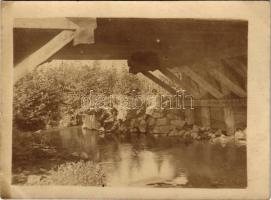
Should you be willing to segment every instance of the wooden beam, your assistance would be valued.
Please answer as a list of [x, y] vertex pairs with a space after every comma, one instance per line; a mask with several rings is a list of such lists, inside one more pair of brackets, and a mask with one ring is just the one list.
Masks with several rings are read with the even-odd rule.
[[26, 74], [31, 71], [36, 67], [47, 60], [49, 58], [55, 53], [65, 46], [65, 45], [73, 40], [74, 36], [74, 31], [69, 31], [65, 30], [67, 31], [63, 31], [56, 36], [46, 44], [35, 52], [26, 58], [21, 62], [15, 66], [14, 71], [14, 83], [21, 78]]
[[79, 26], [73, 22], [66, 18], [18, 18], [14, 20], [14, 28], [22, 28], [41, 29], [51, 29], [74, 30], [78, 28]]
[[242, 67], [236, 64], [238, 63], [234, 62], [229, 61], [231, 60], [224, 59], [226, 60], [222, 59], [222, 63], [225, 67], [229, 67], [237, 73], [240, 77], [245, 78], [246, 78], [246, 71], [244, 71], [243, 67]]
[[219, 81], [226, 87], [230, 90], [237, 95], [241, 97], [246, 97], [246, 91], [238, 85], [239, 84], [227, 77], [227, 76], [216, 69], [211, 70], [210, 72], [214, 77], [215, 78]]
[[246, 107], [247, 105], [247, 100], [246, 98], [243, 98], [239, 99], [194, 99], [193, 102], [193, 106], [196, 107], [229, 107]]
[[186, 66], [185, 66], [181, 68], [182, 72], [184, 73], [197, 83], [200, 87], [208, 92], [216, 98], [219, 99], [223, 97], [223, 94], [217, 89], [212, 85], [201, 77], [196, 73], [188, 67]]
[[166, 68], [161, 67], [160, 66], [159, 71], [162, 73], [167, 77], [174, 82], [180, 87], [185, 90], [189, 93], [192, 94], [193, 97], [198, 96], [200, 95], [196, 93], [191, 86], [188, 85], [181, 80], [170, 71]]
[[[247, 105], [247, 98], [241, 98], [239, 99], [193, 99], [193, 107], [236, 107], [246, 107]], [[167, 84], [162, 81], [151, 73], [146, 71], [144, 72], [140, 72], [144, 75], [157, 84], [163, 88], [171, 94], [176, 95], [177, 93], [176, 94], [177, 91]], [[190, 105], [190, 100], [185, 100], [185, 105]]]
[[176, 94], [177, 91], [167, 84], [166, 83], [162, 81], [151, 73], [147, 71], [142, 71], [144, 72], [140, 72], [144, 75], [157, 84], [163, 88], [171, 94]]

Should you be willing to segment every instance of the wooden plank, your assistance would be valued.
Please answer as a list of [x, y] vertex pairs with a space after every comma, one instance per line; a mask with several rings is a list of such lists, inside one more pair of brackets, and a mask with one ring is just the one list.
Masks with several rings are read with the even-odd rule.
[[224, 67], [229, 67], [237, 73], [240, 77], [245, 78], [246, 78], [246, 71], [244, 71], [243, 67], [238, 65], [236, 62], [231, 62], [230, 60], [222, 59], [222, 64], [226, 66]]
[[239, 84], [235, 82], [229, 78], [227, 76], [216, 69], [211, 70], [210, 72], [214, 77], [215, 78], [219, 81], [226, 87], [230, 90], [237, 95], [241, 97], [246, 97], [246, 91], [238, 85]]
[[181, 87], [181, 89], [185, 90], [193, 96], [196, 97], [194, 96], [198, 96], [200, 95], [196, 93], [191, 86], [187, 85], [186, 83], [181, 80], [170, 71], [168, 69], [161, 67], [158, 69], [167, 77], [174, 82], [180, 87]]
[[193, 101], [194, 107], [229, 107], [227, 106], [236, 107], [246, 107], [247, 105], [247, 100], [246, 98], [242, 98], [240, 99], [194, 99]]
[[219, 99], [223, 97], [223, 94], [217, 89], [212, 85], [201, 77], [196, 73], [188, 67], [186, 66], [185, 66], [181, 68], [182, 72], [186, 74], [188, 76], [193, 80], [198, 83], [200, 87], [208, 92], [216, 98]]
[[151, 73], [147, 71], [142, 71], [144, 72], [140, 72], [144, 75], [157, 84], [163, 88], [171, 94], [176, 94], [176, 90], [174, 89], [170, 86], [162, 81]]
[[18, 18], [14, 20], [14, 28], [22, 28], [41, 29], [59, 29], [74, 30], [78, 28], [79, 26], [68, 19], [66, 18]]
[[51, 40], [46, 44], [21, 62], [15, 66], [14, 71], [14, 83], [21, 78], [26, 74], [31, 71], [40, 64], [44, 62], [49, 58], [55, 53], [65, 46], [65, 45], [73, 40], [74, 36], [74, 31], [69, 31], [65, 30], [60, 33]]

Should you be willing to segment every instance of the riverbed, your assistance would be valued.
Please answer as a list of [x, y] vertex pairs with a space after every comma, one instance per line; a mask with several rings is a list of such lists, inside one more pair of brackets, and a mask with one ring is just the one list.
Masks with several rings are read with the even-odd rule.
[[[214, 143], [207, 141], [195, 141], [187, 143], [176, 137], [155, 137], [143, 134], [119, 135], [114, 134], [108, 135], [101, 134], [96, 131], [84, 130], [80, 127], [70, 127], [62, 129], [42, 131], [38, 133], [32, 133], [35, 138], [28, 144], [20, 144], [13, 148], [13, 184], [36, 184], [43, 183], [42, 178], [46, 179], [52, 172], [64, 168], [59, 166], [64, 165], [72, 171], [71, 174], [79, 173], [82, 168], [92, 177], [92, 173], [102, 173], [101, 183], [96, 181], [87, 182], [91, 179], [83, 178], [82, 185], [96, 185], [114, 187], [120, 186], [143, 187], [173, 187], [196, 188], [245, 188], [247, 184], [246, 145], [236, 145], [233, 141], [226, 144]], [[77, 177], [76, 181], [64, 181], [62, 185], [81, 185], [80, 181]], [[49, 182], [49, 184], [62, 184], [60, 183]], [[77, 167], [76, 170], [69, 166]], [[20, 139], [16, 138], [17, 144]]]

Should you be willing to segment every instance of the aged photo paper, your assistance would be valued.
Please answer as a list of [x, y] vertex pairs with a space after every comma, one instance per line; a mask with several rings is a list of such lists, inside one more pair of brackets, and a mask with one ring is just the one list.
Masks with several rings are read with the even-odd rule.
[[69, 198], [144, 199], [268, 199], [270, 194], [269, 186], [270, 174], [269, 120], [270, 114], [269, 100], [270, 66], [270, 4], [266, 1], [243, 1], [121, 2], [1, 2], [1, 105], [0, 109], [1, 157], [0, 180], [1, 198]]

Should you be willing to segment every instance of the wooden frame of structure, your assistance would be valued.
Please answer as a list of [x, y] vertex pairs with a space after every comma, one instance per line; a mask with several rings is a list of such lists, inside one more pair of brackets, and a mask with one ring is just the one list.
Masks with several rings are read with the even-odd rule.
[[[150, 72], [157, 69], [169, 79], [181, 88], [190, 92], [193, 96], [197, 97], [194, 102], [194, 106], [199, 108], [203, 126], [211, 126], [210, 107], [220, 107], [224, 109], [224, 113], [225, 123], [230, 133], [234, 132], [235, 126], [234, 111], [235, 107], [246, 107], [246, 63], [240, 59], [235, 59], [244, 56], [246, 59], [246, 38], [243, 38], [247, 33], [247, 25], [243, 22], [220, 22], [226, 26], [222, 31], [215, 26], [211, 25], [214, 31], [217, 35], [208, 29], [208, 21], [201, 21], [197, 22], [192, 20], [181, 22], [177, 27], [191, 27], [191, 33], [188, 28], [171, 34], [178, 41], [174, 47], [169, 43], [172, 41], [164, 39], [168, 32], [161, 28], [158, 33], [152, 31], [162, 26], [157, 20], [141, 20], [105, 19], [97, 22], [97, 19], [79, 18], [64, 18], [48, 19], [15, 19], [14, 24], [14, 29], [25, 30], [59, 30], [59, 33], [52, 38], [34, 52], [15, 64], [14, 71], [14, 83], [37, 66], [45, 62], [49, 59], [56, 58], [65, 59], [76, 55], [78, 59], [92, 58], [121, 59], [127, 59], [129, 63], [136, 63], [135, 66], [130, 66], [136, 73], [140, 72], [170, 93], [174, 95], [177, 91]], [[201, 41], [198, 40], [208, 34], [216, 38], [224, 36], [227, 43], [234, 41], [236, 45], [228, 49], [221, 49], [225, 43], [219, 43], [213, 50], [208, 46], [208, 51], [204, 52], [206, 39], [213, 43], [210, 38], [205, 38]], [[155, 27], [145, 34], [148, 40], [141, 42], [144, 38], [138, 34], [131, 36], [131, 30], [125, 29], [125, 25], [131, 23], [132, 31], [141, 30], [138, 24], [142, 24], [143, 28], [153, 24]], [[187, 58], [191, 55], [196, 55], [198, 52], [201, 63], [206, 63], [204, 59], [213, 63], [218, 64], [219, 67], [209, 65], [204, 68], [197, 67], [192, 61], [195, 58]], [[182, 57], [179, 53], [185, 54], [186, 52], [181, 49], [180, 44], [185, 48], [189, 48], [189, 42], [201, 45], [203, 50], [188, 49], [188, 53]], [[143, 56], [141, 60], [131, 60], [132, 55], [143, 48], [142, 53]], [[180, 64], [177, 70], [183, 75], [182, 79], [178, 78], [174, 73], [173, 67]], [[242, 36], [242, 43], [234, 39], [239, 33], [234, 30], [241, 31]], [[192, 23], [202, 24], [203, 33], [198, 32], [199, 28]], [[107, 34], [109, 28], [112, 28], [117, 25], [119, 32], [115, 30]], [[172, 24], [170, 20], [167, 26], [175, 27], [176, 21]], [[184, 36], [179, 38], [174, 35], [178, 33]], [[220, 47], [221, 51], [218, 56], [217, 52]], [[156, 55], [151, 57], [149, 52]], [[169, 52], [169, 55], [163, 55]], [[218, 22], [216, 26], [220, 26]], [[74, 45], [70, 45], [72, 41]]]

